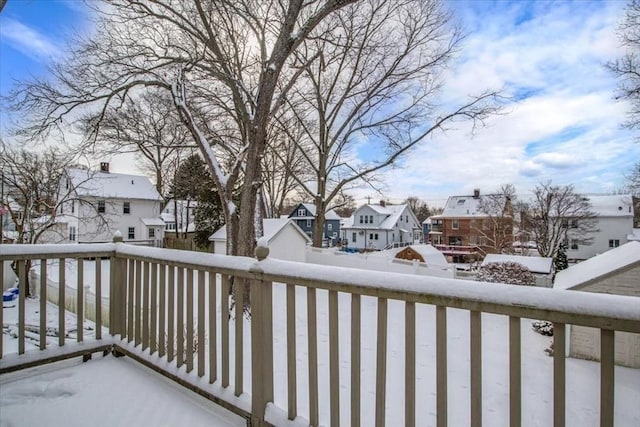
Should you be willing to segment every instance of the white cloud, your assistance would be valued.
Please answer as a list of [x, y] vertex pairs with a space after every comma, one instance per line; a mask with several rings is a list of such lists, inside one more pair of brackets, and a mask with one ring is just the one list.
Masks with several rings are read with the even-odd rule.
[[48, 37], [37, 30], [11, 18], [2, 18], [0, 28], [0, 34], [4, 41], [15, 49], [19, 51], [24, 55], [36, 61], [46, 61], [53, 57], [60, 56], [61, 52], [56, 41]]
[[502, 88], [516, 100], [507, 108], [509, 114], [493, 117], [472, 139], [469, 126], [461, 125], [424, 143], [405, 158], [402, 168], [386, 173], [387, 197], [397, 200], [413, 195], [443, 203], [448, 195], [469, 193], [478, 187], [488, 192], [508, 183], [514, 184], [519, 192], [526, 193], [539, 182], [551, 180], [558, 184], [574, 184], [580, 192], [607, 192], [619, 187], [627, 167], [633, 163], [628, 150], [635, 150], [630, 132], [618, 127], [629, 105], [615, 102], [613, 98], [616, 81], [602, 65], [620, 54], [615, 28], [624, 11], [624, 2], [497, 2], [490, 6], [484, 2], [455, 3], [456, 13], [472, 31], [465, 41], [460, 57], [445, 77], [446, 84], [442, 91], [442, 105], [451, 106], [458, 100], [487, 88]]

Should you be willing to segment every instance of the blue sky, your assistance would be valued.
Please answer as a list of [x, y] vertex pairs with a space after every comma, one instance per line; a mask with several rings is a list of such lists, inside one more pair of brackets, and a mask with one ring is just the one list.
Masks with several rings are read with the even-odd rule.
[[[503, 1], [462, 0], [446, 2], [468, 34], [456, 59], [447, 73], [441, 101], [445, 105], [455, 105], [456, 101], [487, 88], [501, 88], [515, 100], [506, 108], [506, 114], [492, 118], [472, 136], [468, 125], [461, 124], [427, 141], [409, 154], [398, 168], [385, 173], [386, 183], [383, 196], [396, 202], [412, 194], [442, 206], [448, 195], [470, 194], [475, 187], [486, 193], [508, 183], [514, 184], [520, 194], [525, 194], [539, 182], [551, 180], [557, 184], [573, 184], [579, 191], [587, 193], [608, 193], [621, 187], [624, 175], [640, 157], [640, 145], [633, 143], [633, 134], [619, 127], [629, 106], [614, 100], [615, 80], [602, 65], [623, 54], [615, 30], [624, 13], [625, 1]], [[65, 46], [75, 32], [85, 33], [91, 30], [91, 21], [81, 2], [73, 0], [9, 0], [0, 16], [0, 92], [5, 95], [13, 84], [12, 79], [44, 74], [50, 59], [64, 56]], [[114, 171], [129, 172], [136, 171], [132, 161], [125, 159], [113, 165]], [[368, 188], [355, 193], [361, 201], [367, 196], [381, 197]], [[3, 113], [0, 133], [6, 131], [7, 119]]]

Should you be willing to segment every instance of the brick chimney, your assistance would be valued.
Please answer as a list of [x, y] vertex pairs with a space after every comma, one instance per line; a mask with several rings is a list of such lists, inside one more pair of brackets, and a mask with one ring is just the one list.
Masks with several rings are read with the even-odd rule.
[[109, 162], [101, 162], [100, 165], [100, 172], [110, 173], [109, 172], [109, 166], [110, 166]]
[[381, 207], [386, 207], [386, 202], [384, 200], [380, 200], [380, 203], [379, 203]]
[[480, 196], [480, 190], [481, 189], [478, 188], [474, 189], [473, 196], [475, 198], [479, 198]]

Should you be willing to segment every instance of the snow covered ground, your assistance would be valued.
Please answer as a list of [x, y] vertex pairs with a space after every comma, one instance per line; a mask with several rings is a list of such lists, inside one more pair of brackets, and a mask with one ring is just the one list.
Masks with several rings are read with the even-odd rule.
[[[102, 419], [113, 421], [115, 412], [135, 411], [154, 412], [151, 400], [166, 398], [161, 408], [176, 411], [150, 422], [144, 418], [143, 425], [199, 425], [198, 417], [191, 421], [177, 417], [177, 413], [192, 411], [185, 403], [172, 404], [171, 400], [189, 392], [172, 384], [164, 390], [153, 382], [153, 376], [145, 376], [146, 368], [131, 361], [109, 358], [67, 368], [65, 376], [57, 377], [58, 371], [47, 371], [50, 375], [39, 381], [36, 374], [18, 375], [11, 380], [1, 377], [0, 410], [0, 425], [38, 425], [42, 423], [12, 418], [25, 409], [17, 400], [31, 401], [51, 411], [50, 419], [57, 418], [60, 414], [80, 411], [86, 421], [96, 419], [91, 408], [111, 405], [105, 397], [119, 399], [119, 392], [130, 398], [115, 401], [110, 412]], [[522, 365], [523, 426], [552, 426], [553, 414], [553, 360], [544, 352], [551, 340], [532, 331], [531, 320], [522, 319]], [[499, 427], [508, 425], [508, 319], [503, 316], [483, 314], [483, 425]], [[467, 311], [448, 309], [448, 374], [449, 422], [451, 426], [469, 426], [469, 315]], [[417, 305], [417, 365], [416, 369], [417, 421], [419, 425], [433, 425], [435, 421], [435, 310], [432, 306]], [[597, 426], [599, 422], [599, 363], [567, 358], [567, 425], [579, 427]], [[389, 301], [386, 425], [404, 425], [404, 303]], [[373, 425], [375, 416], [376, 302], [374, 298], [362, 297], [362, 425]], [[284, 285], [274, 284], [274, 353], [275, 405], [286, 410], [286, 289]], [[640, 370], [616, 366], [615, 412], [616, 426], [640, 426]], [[321, 425], [329, 425], [329, 373], [327, 292], [318, 291], [318, 352], [320, 399], [319, 404]], [[305, 288], [297, 288], [296, 354], [297, 358], [299, 414], [308, 419], [307, 314]], [[349, 425], [350, 355], [350, 295], [339, 294], [340, 337], [340, 400], [342, 425]], [[66, 395], [63, 386], [58, 397], [48, 400], [45, 383], [56, 384], [57, 378], [67, 378], [79, 385]], [[37, 299], [28, 299], [27, 304], [27, 323], [37, 324], [39, 305]], [[250, 366], [250, 321], [244, 318], [245, 367]], [[8, 332], [17, 317], [17, 308], [4, 308], [4, 321]], [[5, 352], [17, 349], [17, 340], [6, 332], [3, 336]], [[135, 387], [129, 382], [142, 383], [148, 379], [152, 392], [141, 390], [128, 394]], [[48, 324], [57, 322], [57, 306], [47, 305]], [[244, 377], [245, 390], [250, 392], [251, 375], [247, 370]], [[68, 325], [75, 325], [75, 315], [67, 313]], [[74, 396], [78, 396], [76, 405], [62, 406]], [[130, 425], [140, 425], [143, 418], [132, 418]], [[37, 341], [28, 340], [27, 349], [37, 347]], [[81, 390], [98, 393], [81, 397]], [[91, 372], [103, 365], [106, 373]], [[140, 371], [141, 378], [130, 381], [137, 374], [129, 371]], [[81, 382], [83, 371], [87, 372], [86, 384]], [[190, 374], [194, 383], [199, 382], [194, 372]], [[89, 322], [85, 336], [91, 333]], [[104, 379], [104, 390], [98, 383]], [[139, 396], [153, 396], [143, 400]], [[232, 349], [234, 339], [231, 331]], [[234, 330], [232, 318], [230, 328]]]

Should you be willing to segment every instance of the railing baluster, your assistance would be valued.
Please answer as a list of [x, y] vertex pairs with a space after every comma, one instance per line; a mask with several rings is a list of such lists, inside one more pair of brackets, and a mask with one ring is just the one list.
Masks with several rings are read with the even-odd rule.
[[410, 427], [415, 426], [415, 399], [416, 377], [416, 339], [415, 326], [416, 322], [415, 311], [415, 302], [406, 302], [405, 307], [405, 426]]
[[[102, 262], [101, 257], [96, 257], [94, 262], [95, 264], [95, 327], [95, 335], [98, 340], [102, 339], [102, 294]], [[123, 285], [118, 282], [117, 286], [121, 287]]]
[[230, 277], [225, 274], [222, 275], [221, 298], [221, 344], [222, 383], [222, 387], [229, 387], [229, 359], [230, 355], [229, 336], [229, 321], [230, 313], [229, 306], [230, 284]]
[[385, 412], [386, 394], [386, 373], [387, 339], [387, 307], [388, 303], [386, 298], [378, 298], [377, 321], [377, 336], [376, 375], [376, 394], [375, 423], [376, 427], [383, 427], [385, 424], [386, 410]]
[[145, 350], [149, 347], [150, 339], [150, 330], [149, 326], [150, 318], [150, 310], [149, 306], [150, 302], [150, 262], [144, 262], [144, 275], [143, 279], [142, 302], [142, 349]]
[[177, 366], [180, 367], [184, 364], [184, 353], [185, 349], [184, 334], [185, 330], [184, 319], [184, 281], [185, 271], [183, 267], [178, 267], [177, 272], [178, 276], [177, 299], [177, 315], [176, 336]]
[[615, 340], [615, 330], [600, 329], [601, 348], [600, 351], [601, 355], [600, 368], [601, 368], [600, 387], [600, 426], [614, 426], [614, 376]]
[[448, 422], [447, 381], [448, 383], [447, 374], [447, 314], [445, 306], [436, 306], [436, 425], [439, 427], [446, 427]]
[[338, 316], [338, 295], [337, 291], [331, 290], [329, 293], [329, 335], [330, 365], [330, 417], [332, 426], [340, 426], [340, 393], [339, 370], [339, 339]]
[[77, 342], [82, 342], [84, 338], [83, 336], [84, 320], [84, 263], [82, 258], [79, 258], [76, 260], [77, 264], [77, 328]]
[[142, 261], [136, 259], [135, 264], [136, 264], [135, 273], [135, 288], [134, 327], [134, 343], [136, 347], [141, 344], [142, 338], [141, 328], [142, 310]]
[[150, 354], [154, 354], [157, 350], [157, 337], [158, 297], [158, 271], [158, 265], [155, 263], [151, 263], [150, 267], [151, 271], [150, 296], [150, 317], [149, 340], [149, 344]]
[[470, 405], [470, 423], [471, 427], [482, 427], [482, 313], [478, 311], [471, 311], [470, 314]]
[[360, 370], [361, 364], [361, 296], [357, 294], [352, 294], [351, 299], [351, 423], [351, 427], [360, 427], [361, 387], [361, 374]]
[[159, 266], [159, 284], [158, 288], [159, 296], [159, 300], [158, 329], [158, 351], [159, 357], [164, 357], [166, 354], [166, 286], [166, 265], [162, 263]]
[[317, 359], [317, 326], [316, 303], [316, 288], [307, 288], [308, 347], [309, 392], [310, 424], [313, 426], [319, 426], [318, 401], [318, 382]]
[[297, 417], [297, 399], [296, 358], [296, 330], [295, 285], [291, 284], [287, 284], [287, 318], [286, 322], [287, 328], [287, 373], [288, 395], [288, 417], [291, 421]]
[[66, 258], [59, 258], [58, 295], [58, 345], [63, 347], [65, 343], [66, 333], [65, 317], [66, 309], [66, 298], [65, 294], [66, 282], [65, 274], [66, 266]]
[[217, 380], [217, 356], [218, 352], [217, 345], [217, 300], [216, 296], [217, 290], [217, 279], [215, 271], [210, 270], [208, 274], [209, 281], [208, 284], [208, 299], [209, 307], [208, 305], [209, 337], [209, 383], [212, 384]]
[[134, 329], [135, 323], [134, 319], [135, 305], [135, 289], [136, 267], [136, 263], [134, 259], [129, 259], [128, 264], [128, 277], [127, 300], [127, 342], [132, 342], [135, 336]]
[[205, 297], [205, 270], [198, 270], [198, 277], [197, 300], [197, 335], [198, 339], [197, 343], [197, 347], [198, 377], [203, 377], [205, 372]]
[[239, 397], [243, 391], [243, 381], [244, 377], [243, 358], [243, 330], [244, 296], [245, 280], [237, 277], [234, 280], [235, 312], [235, 389], [234, 394]]
[[564, 427], [566, 418], [565, 415], [566, 372], [565, 366], [566, 348], [565, 338], [566, 334], [566, 326], [562, 323], [553, 323], [553, 353], [554, 363], [553, 376], [554, 404], [554, 427]]
[[26, 282], [27, 278], [27, 270], [25, 261], [18, 261], [19, 283], [18, 306], [18, 354], [24, 354], [25, 350], [25, 299], [28, 291]]
[[187, 280], [186, 303], [186, 371], [190, 373], [193, 369], [194, 363], [194, 306], [193, 302], [194, 294], [193, 296], [194, 284], [194, 270], [190, 268], [187, 271]]
[[520, 318], [511, 316], [509, 318], [509, 362], [510, 406], [509, 414], [510, 422], [510, 427], [519, 427], [521, 424], [521, 333]]
[[46, 350], [46, 307], [47, 297], [46, 299], [47, 291], [47, 259], [40, 259], [40, 287], [39, 296], [40, 300], [39, 319], [39, 339], [40, 341], [39, 346], [40, 350]]
[[168, 267], [167, 301], [167, 358], [168, 362], [172, 362], [174, 360], [175, 350], [175, 281], [176, 268], [170, 264]]

